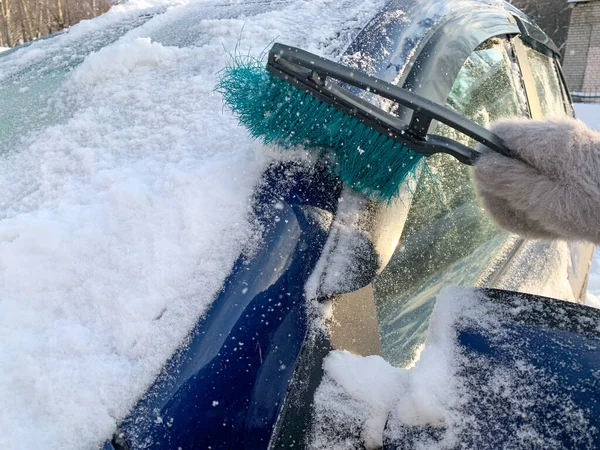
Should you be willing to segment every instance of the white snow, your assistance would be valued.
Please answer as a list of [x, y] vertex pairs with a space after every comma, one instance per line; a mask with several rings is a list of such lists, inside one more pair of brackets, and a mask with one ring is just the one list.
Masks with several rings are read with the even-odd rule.
[[[329, 354], [324, 363], [324, 369], [327, 375], [324, 383], [320, 386], [315, 399], [316, 405], [334, 401], [334, 407], [329, 410], [328, 418], [333, 418], [334, 422], [359, 419], [355, 425], [359, 433], [360, 439], [367, 448], [379, 448], [382, 444], [382, 435], [389, 413], [398, 399], [400, 393], [408, 391], [407, 380], [402, 371], [388, 364], [385, 360], [378, 356], [361, 357], [347, 352], [334, 351]], [[312, 442], [315, 448], [339, 448], [342, 443], [327, 439], [323, 442], [318, 442], [318, 438]], [[353, 406], [360, 412], [357, 418]], [[347, 393], [351, 393], [351, 400], [349, 403]], [[331, 427], [331, 422], [325, 425]]]
[[[589, 275], [587, 295], [585, 304], [592, 307], [600, 308], [600, 250], [596, 250], [592, 263]], [[600, 104], [575, 104], [575, 109], [577, 118], [585, 123], [591, 128], [600, 132]]]
[[5, 51], [10, 50], [10, 48], [8, 47], [1, 47], [0, 45], [0, 53], [4, 52]]
[[[206, 58], [204, 51], [164, 47], [147, 39], [126, 40], [87, 58], [57, 95], [66, 96], [74, 112], [65, 123], [49, 127], [27, 138], [18, 149], [9, 149], [0, 161], [0, 202], [2, 206], [0, 226], [0, 404], [11, 406], [0, 409], [1, 446], [16, 449], [95, 448], [113, 432], [117, 420], [124, 416], [210, 302], [252, 230], [246, 219], [248, 198], [267, 160], [231, 119], [221, 115], [221, 100], [212, 93], [215, 67], [196, 63]], [[124, 54], [131, 55], [131, 65], [124, 71], [122, 63]]]
[[343, 292], [350, 292], [363, 286], [356, 285], [355, 280], [360, 277], [363, 267], [360, 263], [361, 258], [366, 259], [370, 257], [369, 236], [361, 227], [359, 221], [364, 208], [368, 201], [361, 195], [346, 189], [340, 199], [340, 203], [337, 209], [335, 217], [331, 226], [327, 242], [320, 258], [313, 272], [305, 285], [305, 294], [307, 298], [312, 299]]
[[[470, 289], [448, 288], [438, 295], [434, 312], [431, 319], [426, 343], [411, 368], [401, 369], [392, 366], [379, 356], [359, 357], [346, 352], [334, 351], [326, 358], [324, 365], [325, 375], [315, 397], [316, 424], [311, 441], [311, 449], [346, 449], [359, 448], [363, 444], [368, 450], [382, 447], [383, 430], [391, 413], [402, 425], [411, 426], [425, 425], [438, 426], [449, 425], [460, 420], [453, 411], [454, 406], [465, 400], [464, 388], [455, 375], [459, 359], [455, 342], [456, 331], [454, 325], [456, 318], [469, 310], [484, 323], [487, 319], [474, 306], [477, 302], [477, 295]], [[340, 428], [351, 429], [358, 440], [351, 442], [339, 440], [339, 435], [331, 431]], [[451, 440], [453, 436], [449, 432], [447, 439]]]
[[[227, 63], [224, 49], [234, 49], [241, 35], [241, 47], [258, 54], [275, 39], [324, 55], [339, 56], [356, 30], [361, 28], [385, 0], [292, 0], [275, 3], [282, 11], [270, 11], [259, 3], [198, 2], [174, 6], [91, 55], [86, 33], [99, 33], [92, 42], [103, 42], [102, 32], [146, 7], [161, 6], [159, 1], [133, 0], [96, 19], [72, 27], [69, 32], [16, 51], [0, 61], [0, 93], [9, 110], [27, 117], [25, 130], [13, 138], [0, 141], [0, 307], [0, 447], [9, 449], [95, 449], [111, 436], [117, 424], [149, 386], [163, 365], [210, 303], [253, 230], [247, 214], [253, 188], [273, 154], [253, 142], [222, 107], [221, 97], [213, 92], [217, 71]], [[12, 118], [0, 114], [0, 134], [10, 128]], [[10, 86], [24, 87], [36, 82], [35, 89], [19, 92]], [[261, 8], [265, 11], [252, 15], [252, 8]], [[48, 78], [56, 67], [58, 75]], [[33, 104], [41, 110], [29, 111]]]
[[[526, 299], [513, 298], [507, 304], [488, 301], [476, 290], [453, 287], [444, 290], [438, 295], [430, 323], [427, 340], [415, 362], [402, 369], [393, 367], [379, 356], [359, 357], [346, 352], [332, 351], [324, 361], [324, 376], [315, 396], [313, 425], [309, 447], [314, 450], [371, 449], [381, 448], [384, 438], [393, 440], [394, 448], [443, 449], [466, 448], [484, 448], [491, 442], [501, 443], [506, 448], [560, 448], [565, 445], [563, 431], [571, 442], [583, 448], [591, 447], [597, 432], [590, 424], [591, 412], [580, 407], [568, 391], [561, 391], [563, 380], [546, 368], [532, 361], [530, 335], [520, 333], [519, 318], [550, 316], [567, 328], [585, 329], [586, 321]], [[459, 329], [478, 336], [470, 352], [464, 352], [463, 342], [459, 342]], [[559, 344], [566, 353], [580, 350], [581, 342], [566, 339]], [[492, 349], [489, 356], [481, 349], [487, 346]], [[544, 337], [544, 326], [535, 331]], [[593, 378], [585, 386], [589, 390], [593, 384]], [[549, 424], [565, 424], [559, 428]], [[550, 339], [550, 345], [558, 345]]]

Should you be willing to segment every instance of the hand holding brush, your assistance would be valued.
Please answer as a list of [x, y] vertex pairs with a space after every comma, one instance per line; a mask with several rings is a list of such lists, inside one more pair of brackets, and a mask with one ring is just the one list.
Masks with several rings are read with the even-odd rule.
[[[397, 86], [297, 48], [276, 44], [270, 50], [266, 69], [261, 61], [248, 58], [236, 58], [231, 66], [222, 71], [217, 91], [223, 95], [226, 104], [254, 137], [283, 148], [303, 147], [324, 157], [329, 163], [330, 169], [348, 187], [377, 200], [388, 202], [397, 196], [403, 181], [414, 174], [420, 160], [424, 157], [440, 152], [450, 154], [463, 163], [470, 164], [480, 155], [478, 151], [449, 138], [427, 133], [434, 119], [486, 145], [485, 151], [494, 151], [508, 155], [509, 151], [493, 133], [451, 110]], [[412, 113], [408, 124], [377, 105], [390, 102]]]
[[492, 126], [491, 131], [498, 135], [519, 159], [511, 158], [492, 152], [483, 155], [473, 164], [477, 189], [486, 209], [501, 227], [525, 237], [550, 239], [583, 240], [600, 244], [600, 134], [589, 129], [582, 122], [566, 117], [561, 119], [541, 120], [514, 119], [501, 121]]
[[[251, 134], [265, 143], [287, 148], [301, 146], [322, 156], [345, 185], [376, 200], [388, 202], [397, 196], [403, 181], [414, 174], [421, 158], [440, 152], [450, 154], [465, 164], [474, 165], [478, 189], [485, 206], [500, 226], [527, 237], [557, 239], [600, 241], [600, 135], [589, 130], [581, 123], [571, 119], [559, 119], [547, 121], [511, 120], [498, 123], [490, 131], [451, 110], [392, 84], [297, 48], [276, 44], [270, 50], [266, 69], [259, 60], [239, 59], [223, 71], [217, 90], [223, 94], [226, 103]], [[478, 141], [479, 145], [474, 149], [448, 138], [427, 133], [434, 119]], [[376, 105], [391, 102], [411, 112], [408, 124]]]

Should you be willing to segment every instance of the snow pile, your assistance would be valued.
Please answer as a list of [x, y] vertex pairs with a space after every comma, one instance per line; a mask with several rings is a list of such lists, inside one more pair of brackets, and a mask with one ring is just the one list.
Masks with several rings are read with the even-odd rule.
[[[586, 298], [586, 305], [600, 308], [600, 251], [597, 250], [593, 259], [589, 275], [588, 288]], [[575, 107], [577, 118], [585, 123], [591, 128], [600, 131], [600, 104], [576, 104]]]
[[[271, 156], [249, 138], [230, 115], [223, 113], [221, 97], [213, 92], [217, 71], [227, 63], [223, 48], [234, 49], [241, 35], [243, 47], [259, 54], [275, 38], [326, 56], [338, 56], [384, 0], [334, 0], [236, 4], [202, 2], [170, 8], [163, 14], [137, 21], [132, 11], [159, 4], [133, 0], [98, 18], [72, 27], [68, 33], [24, 47], [0, 61], [0, 90], [9, 111], [33, 117], [22, 121], [30, 132], [18, 132], [16, 140], [0, 138], [0, 357], [0, 447], [14, 449], [77, 449], [98, 448], [157, 375], [160, 369], [210, 303], [253, 230], [247, 214], [252, 191]], [[0, 115], [0, 131], [10, 133], [12, 114]], [[35, 85], [35, 94], [30, 94], [26, 80]]]
[[[325, 375], [315, 397], [315, 411], [316, 417], [311, 444], [312, 449], [345, 449], [360, 448], [363, 444], [368, 450], [381, 447], [386, 421], [393, 410], [399, 421], [408, 426], [421, 424], [442, 425], [448, 421], [452, 403], [460, 402], [461, 388], [456, 382], [458, 356], [455, 347], [456, 331], [453, 327], [454, 319], [462, 308], [467, 308], [478, 298], [467, 289], [452, 288], [445, 290], [438, 296], [433, 314], [430, 321], [428, 338], [413, 367], [409, 369], [397, 369], [378, 356], [360, 357], [346, 352], [332, 351], [324, 363]], [[339, 440], [339, 432], [346, 440]]]
[[[448, 288], [438, 296], [426, 343], [413, 367], [400, 369], [391, 366], [378, 356], [361, 357], [342, 352], [332, 352], [324, 362], [325, 375], [315, 397], [315, 416], [310, 447], [316, 449], [380, 448], [385, 443], [392, 448], [426, 448], [431, 449], [488, 448], [491, 441], [505, 448], [559, 448], [567, 443], [569, 448], [593, 448], [598, 432], [591, 424], [595, 419], [593, 410], [580, 406], [580, 393], [595, 390], [595, 364], [584, 363], [598, 358], [598, 328], [593, 316], [577, 316], [575, 309], [579, 307], [568, 303], [550, 304], [512, 295], [492, 302], [472, 289]], [[562, 331], [554, 333], [548, 323], [561, 329], [576, 331], [581, 339]], [[524, 322], [533, 328], [520, 327]]]
[[6, 51], [11, 49], [8, 47], [0, 47], [0, 53], [1, 53], [5, 51]]
[[[212, 93], [214, 66], [200, 67], [204, 51], [170, 48], [142, 39], [126, 41], [91, 56], [73, 74], [59, 94], [74, 113], [65, 123], [47, 128], [26, 138], [20, 147], [8, 150], [0, 162], [0, 170], [5, 175], [0, 182], [0, 283], [2, 290], [0, 305], [0, 400], [5, 407], [0, 413], [1, 444], [7, 448], [95, 448], [113, 432], [117, 420], [127, 412], [211, 301], [252, 230], [246, 219], [249, 196], [267, 160], [232, 120], [220, 115], [220, 99]], [[119, 63], [129, 54], [134, 62], [126, 72]]]
[[404, 372], [388, 364], [385, 360], [378, 356], [360, 357], [347, 352], [334, 351], [329, 354], [324, 363], [325, 376], [315, 396], [315, 423], [310, 448], [323, 450], [358, 449], [363, 445], [368, 449], [381, 448], [384, 428], [389, 414], [400, 395], [408, 390], [407, 376]]

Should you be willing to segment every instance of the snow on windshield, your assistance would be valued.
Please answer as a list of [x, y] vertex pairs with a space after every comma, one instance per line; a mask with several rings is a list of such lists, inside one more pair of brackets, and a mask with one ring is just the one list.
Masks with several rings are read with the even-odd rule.
[[[0, 91], [4, 105], [20, 115], [17, 123], [0, 114], [0, 132], [20, 131], [0, 141], [0, 399], [0, 447], [14, 449], [97, 449], [142, 394], [212, 300], [253, 231], [247, 215], [252, 190], [273, 154], [257, 145], [222, 107], [221, 97], [214, 92], [217, 71], [226, 64], [225, 49], [233, 50], [241, 37], [240, 47], [257, 55], [275, 39], [327, 56], [338, 56], [385, 0], [326, 0], [312, 3], [296, 0], [228, 5], [206, 2], [170, 6], [165, 13], [134, 22], [144, 7], [159, 5], [135, 0], [110, 11], [106, 16], [77, 25], [68, 32], [15, 51], [0, 60]], [[106, 47], [85, 45], [87, 34]], [[127, 15], [127, 26], [114, 28]]]

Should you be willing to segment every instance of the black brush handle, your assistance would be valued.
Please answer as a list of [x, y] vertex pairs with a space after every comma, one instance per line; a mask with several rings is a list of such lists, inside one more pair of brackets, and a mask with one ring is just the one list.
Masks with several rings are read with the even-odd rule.
[[[419, 152], [427, 154], [442, 152], [451, 154], [464, 163], [470, 164], [479, 156], [479, 152], [451, 139], [426, 134], [431, 120], [436, 120], [474, 139], [493, 151], [508, 157], [516, 158], [497, 135], [452, 110], [404, 89], [355, 69], [339, 64], [298, 48], [276, 43], [269, 53], [268, 70], [296, 86], [309, 91], [322, 100], [339, 108], [344, 112], [361, 120], [371, 126]], [[330, 77], [388, 99], [413, 110], [413, 117], [409, 125], [402, 123], [399, 119], [370, 103], [354, 95], [347, 90], [333, 83], [327, 84], [326, 77]]]

